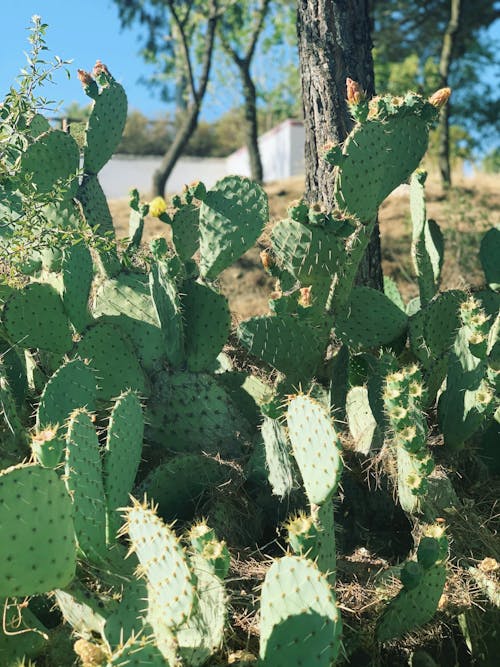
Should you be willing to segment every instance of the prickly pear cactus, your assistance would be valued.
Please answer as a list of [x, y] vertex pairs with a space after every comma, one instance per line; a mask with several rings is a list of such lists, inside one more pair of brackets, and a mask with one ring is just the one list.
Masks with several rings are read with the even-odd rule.
[[69, 583], [75, 574], [76, 554], [71, 500], [63, 483], [54, 471], [34, 464], [22, 464], [0, 471], [0, 528], [3, 538], [0, 542], [0, 597], [24, 597], [46, 592], [58, 587], [63, 587]]
[[325, 576], [320, 572], [312, 561], [301, 557], [288, 556], [274, 562], [267, 573], [262, 589], [261, 601], [260, 652], [261, 664], [266, 667], [298, 667], [305, 664], [313, 666], [331, 667], [340, 652], [341, 621], [334, 594]]

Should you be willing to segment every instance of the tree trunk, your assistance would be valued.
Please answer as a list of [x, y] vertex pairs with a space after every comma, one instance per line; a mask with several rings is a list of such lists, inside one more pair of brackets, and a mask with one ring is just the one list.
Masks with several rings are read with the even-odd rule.
[[258, 123], [257, 114], [256, 91], [249, 69], [249, 64], [241, 64], [240, 69], [243, 83], [245, 127], [246, 143], [249, 156], [251, 174], [251, 178], [258, 183], [262, 183], [263, 179], [263, 170], [258, 140]]
[[[461, 0], [451, 0], [450, 17], [443, 39], [439, 68], [440, 76], [440, 88], [448, 87], [448, 80], [455, 40], [455, 37], [459, 27], [460, 18]], [[441, 108], [438, 129], [439, 134], [438, 157], [438, 161], [442, 184], [444, 189], [448, 189], [451, 185], [450, 151], [449, 132], [449, 125], [450, 109], [449, 102]]]
[[[344, 141], [353, 125], [346, 102], [346, 77], [356, 80], [371, 98], [375, 93], [368, 0], [298, 0], [298, 37], [303, 99], [305, 136], [306, 199], [310, 203], [319, 203], [330, 209], [334, 206], [332, 167], [321, 157], [321, 148], [329, 142], [340, 143]], [[358, 281], [382, 290], [381, 254], [379, 232], [377, 224], [358, 275]]]
[[164, 196], [166, 184], [178, 159], [182, 154], [189, 140], [197, 127], [200, 108], [200, 104], [192, 104], [186, 111], [185, 117], [177, 132], [173, 141], [162, 160], [158, 169], [154, 172], [152, 185], [153, 189], [153, 196]]

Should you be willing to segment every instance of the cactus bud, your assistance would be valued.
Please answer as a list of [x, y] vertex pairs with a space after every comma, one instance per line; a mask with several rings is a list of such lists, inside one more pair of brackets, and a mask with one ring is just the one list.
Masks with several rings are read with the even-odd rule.
[[97, 60], [93, 69], [93, 74], [96, 79], [101, 86], [105, 86], [110, 84], [114, 80], [106, 65], [99, 60]]
[[98, 667], [106, 661], [107, 657], [102, 648], [84, 639], [79, 639], [74, 643], [73, 649], [76, 654], [87, 667]]
[[366, 95], [360, 85], [355, 81], [348, 77], [346, 78], [347, 96], [347, 100], [350, 105], [357, 105], [366, 99]]
[[98, 87], [97, 83], [94, 79], [91, 74], [81, 69], [77, 70], [78, 77], [83, 87], [85, 94], [92, 98], [92, 99], [96, 99], [98, 95]]
[[300, 288], [300, 296], [298, 300], [298, 304], [306, 309], [312, 305], [312, 286], [308, 287], [304, 287]]
[[262, 264], [264, 268], [267, 272], [271, 272], [272, 267], [274, 267], [276, 263], [272, 253], [269, 249], [265, 249], [260, 252], [260, 257]]
[[451, 94], [451, 88], [446, 87], [441, 89], [440, 89], [433, 94], [429, 99], [429, 103], [435, 107], [440, 108], [444, 106], [447, 102]]

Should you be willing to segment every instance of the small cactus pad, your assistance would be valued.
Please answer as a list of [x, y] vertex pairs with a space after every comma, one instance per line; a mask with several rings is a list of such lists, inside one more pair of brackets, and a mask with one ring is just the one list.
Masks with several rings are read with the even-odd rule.
[[157, 368], [164, 359], [166, 345], [163, 333], [159, 326], [151, 295], [147, 276], [136, 273], [121, 274], [115, 278], [105, 281], [98, 290], [94, 300], [93, 312], [95, 316], [107, 316], [107, 320], [117, 325], [128, 335], [134, 346], [142, 366], [146, 371], [151, 371]]
[[262, 187], [246, 178], [235, 176], [228, 176], [218, 181], [214, 187], [204, 195], [200, 213], [200, 269], [201, 275], [212, 281], [219, 273], [230, 265], [252, 246], [260, 235], [269, 218], [269, 210], [267, 196]]
[[88, 309], [88, 302], [93, 276], [93, 267], [92, 258], [89, 250], [85, 244], [80, 243], [65, 250], [62, 262], [63, 290], [62, 297], [65, 310], [71, 322], [77, 331], [81, 332], [89, 323], [91, 318]]
[[393, 303], [386, 295], [379, 291], [368, 287], [356, 287], [352, 291], [348, 306], [345, 311], [338, 314], [335, 320], [335, 330], [337, 335], [342, 341], [351, 346], [359, 346], [365, 348], [379, 347], [390, 344], [402, 337], [406, 331], [408, 320], [406, 313]]
[[143, 395], [146, 390], [146, 380], [143, 373], [130, 340], [120, 328], [109, 322], [98, 319], [96, 323], [85, 330], [81, 339], [74, 348], [75, 355], [89, 361], [89, 365], [95, 372], [98, 388], [98, 398], [102, 400], [109, 400], [118, 396], [127, 389], [133, 389]]
[[[101, 598], [80, 583], [76, 578], [72, 583], [63, 590], [58, 589], [54, 591], [54, 596], [58, 606], [66, 622], [70, 624], [74, 632], [91, 640], [93, 633], [102, 634], [109, 609]], [[115, 601], [111, 604], [116, 605]]]
[[154, 642], [141, 638], [131, 637], [124, 645], [113, 653], [105, 667], [175, 667], [175, 663], [167, 660], [162, 654]]
[[69, 196], [74, 195], [78, 184], [76, 174], [79, 167], [80, 155], [78, 147], [73, 137], [65, 132], [58, 130], [50, 130], [37, 138], [34, 143], [29, 146], [21, 158], [21, 175], [29, 177], [30, 181], [36, 188], [37, 192], [43, 193], [52, 191], [58, 180], [66, 180], [73, 176]]
[[377, 627], [377, 639], [382, 642], [399, 637], [418, 628], [432, 619], [434, 615], [441, 597], [446, 579], [446, 568], [444, 564], [439, 564], [422, 571], [422, 576], [418, 584], [410, 589], [406, 587], [390, 602]]
[[210, 370], [227, 339], [231, 329], [231, 317], [227, 300], [224, 296], [216, 292], [209, 287], [192, 281], [186, 281], [183, 285], [181, 302], [184, 319], [185, 347], [188, 369], [194, 372]]
[[176, 252], [183, 262], [191, 258], [198, 249], [199, 243], [199, 222], [200, 208], [187, 204], [175, 212], [171, 222], [173, 242], [175, 247]]
[[290, 450], [285, 429], [278, 419], [273, 419], [265, 416], [261, 428], [261, 432], [265, 450], [266, 468], [268, 472], [268, 479], [274, 494], [283, 498], [290, 493], [293, 487], [293, 471]]
[[368, 455], [378, 433], [378, 426], [370, 405], [368, 388], [360, 386], [355, 386], [350, 389], [347, 395], [346, 402], [346, 411], [349, 430], [353, 439], [353, 446], [355, 451], [366, 456]]
[[118, 398], [112, 410], [108, 428], [105, 453], [103, 464], [104, 486], [106, 501], [108, 528], [108, 541], [113, 541], [117, 531], [122, 523], [117, 509], [127, 504], [129, 494], [132, 489], [133, 485], [141, 459], [143, 440], [144, 425], [141, 405], [137, 395], [129, 390]]
[[121, 139], [127, 116], [127, 98], [123, 87], [114, 80], [107, 86], [102, 88], [94, 103], [88, 122], [86, 133], [86, 142], [84, 154], [84, 172], [92, 174], [97, 174], [113, 155]]
[[320, 505], [326, 502], [336, 490], [341, 476], [343, 466], [340, 443], [332, 419], [323, 407], [309, 396], [301, 394], [296, 396], [289, 402], [287, 410], [287, 421], [289, 436], [293, 449], [294, 454], [302, 476], [306, 492], [310, 503]]
[[183, 624], [191, 615], [195, 599], [195, 580], [189, 568], [185, 554], [174, 532], [156, 515], [155, 511], [146, 505], [142, 505], [133, 499], [133, 505], [125, 510], [126, 523], [123, 528], [123, 533], [128, 533], [132, 549], [139, 559], [140, 567], [139, 571], [147, 579], [149, 607], [154, 616], [149, 618], [154, 630], [157, 622], [173, 629]]
[[480, 258], [486, 281], [491, 289], [495, 291], [500, 291], [500, 228], [492, 228], [486, 233], [481, 242], [480, 253]]
[[64, 445], [60, 430], [66, 423], [71, 413], [78, 408], [86, 408], [91, 411], [95, 409], [96, 381], [93, 371], [80, 359], [75, 359], [67, 362], [58, 369], [46, 384], [41, 396], [36, 415], [36, 431], [59, 427], [59, 436], [49, 444], [52, 451], [44, 451], [43, 446], [36, 454], [42, 464], [48, 466], [56, 466], [60, 461]]
[[144, 626], [148, 607], [146, 582], [142, 579], [134, 579], [124, 584], [119, 605], [107, 618], [104, 627], [104, 636], [109, 646], [113, 649], [126, 642], [134, 635], [138, 635]]
[[278, 316], [262, 316], [252, 318], [241, 323], [238, 329], [238, 337], [243, 346], [251, 353], [287, 375], [294, 377], [300, 376], [306, 378], [311, 378], [323, 360], [327, 345], [329, 334], [329, 328], [327, 323], [318, 325], [299, 319], [295, 315], [285, 314]]
[[321, 574], [313, 562], [304, 558], [288, 556], [274, 562], [266, 575], [262, 589], [260, 635], [260, 656], [263, 667], [299, 667], [304, 664], [313, 667], [330, 667], [335, 661], [340, 649], [341, 620], [333, 592], [329, 585], [325, 576]]
[[88, 225], [94, 229], [100, 236], [109, 235], [114, 238], [114, 229], [113, 222], [106, 198], [101, 186], [96, 176], [92, 175], [84, 174], [83, 178], [76, 195], [82, 206], [83, 214]]
[[102, 479], [102, 469], [97, 434], [92, 420], [89, 414], [82, 409], [78, 409], [71, 415], [69, 423], [66, 444], [65, 477], [66, 484], [73, 501], [75, 532], [80, 549], [89, 558], [105, 554], [106, 530], [106, 519], [104, 489]]
[[64, 311], [62, 300], [56, 290], [48, 284], [32, 283], [13, 293], [6, 301], [3, 307], [2, 321], [8, 336], [12, 342], [24, 348], [36, 348], [57, 353], [66, 353], [72, 345], [72, 336], [68, 319]]
[[71, 501], [63, 483], [54, 471], [37, 465], [19, 465], [0, 471], [0, 532], [2, 536], [0, 543], [0, 597], [24, 597], [46, 592], [58, 587], [65, 587], [74, 576], [76, 561]]
[[163, 332], [165, 343], [165, 355], [171, 365], [175, 368], [180, 366], [185, 359], [184, 348], [184, 331], [182, 318], [180, 297], [177, 288], [176, 281], [169, 275], [168, 264], [164, 262], [158, 262], [152, 265], [149, 277], [149, 287], [157, 317], [157, 321], [160, 325]]

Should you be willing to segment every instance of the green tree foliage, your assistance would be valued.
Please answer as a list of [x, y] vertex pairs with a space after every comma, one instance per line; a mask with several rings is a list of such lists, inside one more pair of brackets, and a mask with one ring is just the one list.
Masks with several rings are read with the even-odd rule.
[[483, 170], [487, 173], [500, 173], [500, 146], [497, 146], [486, 155], [483, 159], [482, 164]]

